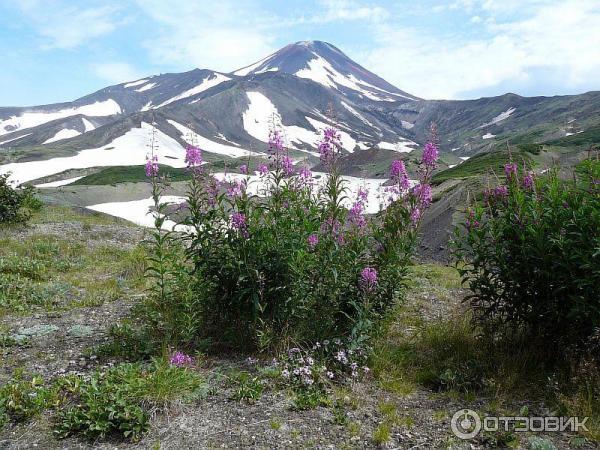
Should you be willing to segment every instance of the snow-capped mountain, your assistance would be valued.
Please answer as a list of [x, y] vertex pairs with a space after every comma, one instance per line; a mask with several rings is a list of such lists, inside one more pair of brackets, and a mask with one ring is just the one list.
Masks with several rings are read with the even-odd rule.
[[177, 167], [183, 167], [186, 142], [193, 142], [202, 148], [207, 159], [217, 161], [243, 157], [264, 155], [270, 127], [274, 124], [283, 132], [292, 156], [311, 165], [317, 165], [316, 144], [324, 127], [333, 122], [341, 130], [343, 148], [353, 161], [372, 158], [374, 167], [385, 152], [408, 155], [426, 140], [430, 122], [435, 121], [442, 137], [441, 150], [465, 157], [484, 149], [505, 136], [534, 129], [542, 123], [555, 125], [545, 127], [543, 133], [562, 133], [558, 124], [575, 118], [584, 125], [598, 115], [598, 92], [578, 96], [526, 98], [513, 95], [470, 101], [433, 101], [420, 99], [399, 89], [354, 62], [333, 45], [323, 42], [311, 41], [292, 44], [247, 67], [228, 73], [197, 69], [182, 73], [160, 74], [107, 87], [72, 102], [30, 107], [0, 107], [0, 173], [11, 171], [18, 182], [42, 182], [66, 170], [75, 169], [81, 170], [107, 166], [143, 164], [153, 122], [164, 155], [161, 163]]
[[289, 45], [259, 61], [249, 66], [234, 71], [233, 75], [245, 76], [270, 72], [283, 72], [314, 81], [324, 86], [338, 90], [346, 95], [370, 99], [376, 101], [392, 101], [419, 100], [414, 96], [406, 93], [354, 62], [340, 50], [331, 44], [319, 41], [303, 41]]

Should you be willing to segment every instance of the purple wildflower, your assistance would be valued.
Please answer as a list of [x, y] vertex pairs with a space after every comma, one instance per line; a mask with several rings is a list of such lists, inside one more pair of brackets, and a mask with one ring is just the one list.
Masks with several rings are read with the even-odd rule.
[[291, 158], [289, 156], [285, 156], [281, 159], [282, 169], [285, 176], [289, 176], [293, 174], [294, 172], [293, 162]]
[[337, 155], [342, 147], [341, 144], [341, 136], [339, 132], [333, 127], [327, 127], [323, 132], [323, 137], [321, 141], [318, 146], [318, 150], [320, 154], [320, 158], [322, 163], [329, 165], [333, 163]]
[[390, 178], [404, 191], [408, 190], [409, 186], [409, 181], [407, 172], [405, 166], [404, 162], [401, 160], [396, 160], [392, 162], [390, 172]]
[[179, 367], [183, 367], [188, 366], [193, 364], [193, 358], [190, 356], [180, 351], [176, 351], [178, 352], [173, 353], [170, 358], [170, 364]]
[[513, 176], [516, 176], [518, 167], [516, 163], [508, 163], [504, 165], [504, 171], [507, 178], [508, 179], [512, 179]]
[[261, 176], [265, 176], [269, 173], [269, 169], [267, 165], [265, 164], [260, 164], [258, 167], [258, 171]]
[[377, 269], [370, 267], [365, 267], [361, 272], [361, 284], [365, 291], [369, 292], [373, 290], [377, 284]]
[[233, 213], [231, 217], [232, 221], [232, 226], [237, 229], [240, 229], [246, 225], [246, 218], [244, 214], [242, 213], [236, 212], [234, 213]]
[[432, 198], [432, 190], [430, 184], [420, 184], [414, 187], [413, 193], [418, 200], [419, 200], [421, 208], [427, 208], [431, 204]]
[[304, 179], [308, 179], [312, 178], [313, 175], [311, 171], [308, 167], [304, 166], [298, 172], [300, 177]]
[[269, 133], [268, 149], [270, 154], [275, 155], [277, 158], [282, 151], [284, 147], [283, 142], [283, 138], [278, 130], [274, 130]]
[[431, 168], [435, 168], [437, 166], [437, 162], [439, 153], [438, 147], [432, 142], [427, 142], [424, 148], [422, 159], [422, 163], [426, 166]]
[[498, 185], [494, 190], [494, 196], [500, 198], [504, 198], [508, 197], [508, 187], [505, 185]]
[[359, 187], [357, 195], [359, 201], [360, 201], [364, 204], [366, 204], [368, 201], [368, 196], [369, 192], [368, 190], [361, 187]]
[[241, 197], [243, 193], [245, 190], [245, 183], [244, 183], [240, 180], [236, 180], [232, 182], [231, 182], [227, 188], [227, 195], [231, 198]]
[[153, 157], [147, 156], [146, 160], [145, 169], [146, 176], [150, 178], [158, 175], [159, 171], [158, 161], [158, 157], [155, 155], [151, 156]]
[[419, 208], [415, 208], [411, 211], [410, 218], [413, 225], [414, 226], [416, 226], [419, 221], [421, 217], [421, 211]]
[[244, 174], [248, 174], [248, 166], [244, 164], [245, 165], [241, 165], [239, 169], [240, 171], [240, 173]]
[[313, 248], [318, 244], [319, 240], [317, 235], [313, 233], [314, 234], [309, 235], [309, 236], [307, 239], [308, 244], [310, 248]]
[[191, 145], [187, 145], [186, 152], [185, 161], [188, 168], [192, 168], [200, 166], [202, 163], [201, 150], [197, 147]]
[[534, 186], [534, 174], [532, 171], [528, 171], [530, 172], [527, 172], [523, 179], [523, 187], [528, 190], [532, 190]]

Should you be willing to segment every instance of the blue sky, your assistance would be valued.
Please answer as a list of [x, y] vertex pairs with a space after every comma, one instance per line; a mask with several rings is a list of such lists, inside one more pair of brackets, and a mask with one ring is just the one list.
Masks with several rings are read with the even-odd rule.
[[83, 96], [103, 87], [157, 73], [186, 71], [198, 66], [227, 72], [249, 64], [291, 42], [302, 40], [323, 40], [333, 43], [358, 62], [402, 89], [420, 97], [463, 99], [513, 92], [523, 95], [548, 95], [577, 93], [600, 89], [600, 2], [596, 0], [507, 0], [395, 1], [339, 0], [186, 0], [86, 0], [0, 0], [0, 52], [3, 62], [0, 72], [0, 106], [18, 106], [67, 101]]

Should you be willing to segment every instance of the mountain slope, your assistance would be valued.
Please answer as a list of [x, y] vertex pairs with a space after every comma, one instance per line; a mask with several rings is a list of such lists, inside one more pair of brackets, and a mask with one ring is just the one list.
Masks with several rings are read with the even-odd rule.
[[404, 92], [356, 63], [349, 58], [340, 50], [329, 43], [317, 41], [302, 41], [287, 46], [275, 53], [251, 65], [233, 72], [234, 75], [245, 76], [271, 72], [282, 72], [311, 80], [328, 87], [358, 98], [367, 98], [371, 100], [391, 102], [402, 100], [417, 100], [418, 98]]
[[317, 142], [323, 128], [333, 122], [341, 131], [348, 175], [384, 176], [383, 166], [392, 159], [410, 153], [426, 141], [430, 123], [437, 123], [441, 142], [443, 166], [451, 167], [480, 152], [491, 150], [506, 142], [541, 142], [565, 137], [600, 125], [600, 93], [593, 92], [576, 96], [526, 98], [511, 94], [496, 97], [465, 101], [423, 100], [402, 91], [356, 63], [331, 44], [317, 41], [306, 41], [289, 45], [250, 66], [227, 74], [199, 68], [187, 72], [155, 75], [105, 88], [72, 102], [23, 108], [0, 108], [0, 172], [14, 171], [14, 179], [36, 183], [67, 170], [98, 170], [102, 167], [126, 164], [139, 165], [144, 163], [153, 123], [165, 149], [163, 164], [182, 167], [186, 143], [193, 142], [203, 149], [206, 159], [236, 166], [235, 158], [264, 155], [269, 129], [275, 124], [284, 135], [292, 157], [311, 166], [318, 165]]

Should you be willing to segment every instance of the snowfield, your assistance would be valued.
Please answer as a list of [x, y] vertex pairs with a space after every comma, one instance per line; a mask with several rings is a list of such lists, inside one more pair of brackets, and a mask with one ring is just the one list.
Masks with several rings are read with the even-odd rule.
[[[154, 227], [155, 214], [150, 209], [155, 205], [152, 197], [146, 199], [123, 202], [115, 202], [92, 205], [85, 207], [88, 209], [104, 213], [130, 221], [138, 225], [148, 227]], [[185, 202], [185, 198], [178, 196], [164, 196], [160, 198], [162, 202], [172, 204], [180, 204]], [[162, 229], [170, 230], [177, 229], [175, 222], [170, 220], [166, 220], [163, 225]]]
[[75, 182], [85, 177], [81, 176], [78, 176], [80, 177], [75, 177], [57, 181], [46, 183], [35, 185], [36, 188], [49, 188], [65, 186]]
[[78, 131], [73, 129], [62, 129], [56, 133], [53, 137], [48, 139], [41, 144], [46, 144], [70, 138], [81, 135], [81, 132]]
[[495, 117], [489, 122], [482, 125], [478, 128], [483, 128], [500, 122], [508, 118], [515, 110], [516, 112], [516, 108], [509, 108], [509, 109], [501, 113]]
[[380, 129], [367, 120], [367, 119], [356, 110], [346, 103], [342, 101], [341, 103], [343, 107], [349, 111], [352, 114], [358, 118], [364, 123], [371, 127], [376, 128], [374, 129], [380, 130]]
[[0, 142], [0, 146], [4, 146], [3, 145], [8, 143], [11, 142], [18, 140], [27, 136], [29, 136], [33, 133], [29, 133], [13, 138]]
[[67, 108], [56, 111], [38, 111], [34, 110], [25, 112], [19, 116], [14, 116], [5, 120], [0, 120], [0, 136], [18, 130], [30, 128], [55, 120], [81, 114], [82, 115], [94, 117], [107, 116], [118, 114], [122, 112], [121, 108], [117, 102], [111, 99], [83, 106]]
[[[294, 74], [299, 77], [309, 79], [327, 87], [339, 90], [339, 86], [343, 86], [359, 93], [370, 99], [377, 101], [384, 101], [393, 102], [398, 100], [392, 97], [393, 95], [402, 96], [398, 94], [388, 92], [359, 79], [352, 75], [344, 75], [334, 69], [332, 65], [325, 59], [319, 55], [313, 52], [314, 58], [308, 61], [308, 67], [301, 69]], [[366, 86], [373, 90], [364, 89]]]
[[[230, 78], [220, 74], [215, 74], [214, 77], [209, 76], [203, 80], [200, 84], [190, 89], [183, 92], [172, 98], [167, 100], [154, 108], [155, 109], [162, 107], [179, 100], [196, 95], [207, 90], [224, 82], [230, 80]], [[194, 103], [198, 100], [190, 102]]]
[[394, 151], [401, 153], [409, 153], [413, 151], [415, 147], [419, 145], [414, 142], [409, 140], [402, 140], [394, 144], [392, 143], [383, 141], [378, 143], [377, 145], [379, 148]]
[[128, 88], [135, 87], [146, 83], [150, 80], [146, 79], [141, 79], [139, 80], [127, 83], [123, 85], [124, 88]]
[[[152, 126], [142, 121], [141, 128], [134, 128], [106, 145], [98, 148], [82, 150], [73, 156], [55, 158], [47, 160], [12, 163], [0, 166], [0, 173], [11, 172], [11, 182], [19, 184], [34, 180], [70, 169], [97, 167], [139, 165], [144, 164], [149, 150], [150, 137]], [[158, 146], [157, 155], [161, 164], [179, 168], [185, 167], [185, 149], [176, 141], [160, 131], [156, 129], [156, 142]]]
[[[245, 111], [242, 116], [244, 128], [251, 136], [263, 142], [268, 142], [270, 129], [273, 118], [276, 123], [281, 123], [281, 116], [273, 103], [263, 94], [259, 92], [247, 92], [249, 103], [248, 110]], [[291, 148], [316, 156], [321, 156], [316, 152], [303, 149], [298, 147], [299, 145], [306, 144], [316, 149], [318, 143], [322, 136], [321, 131], [329, 125], [325, 123], [307, 116], [305, 116], [306, 119], [316, 131], [310, 130], [297, 126], [281, 125], [281, 129]], [[349, 152], [353, 152], [357, 141], [344, 131], [340, 131], [342, 144], [343, 148]]]
[[181, 133], [181, 138], [187, 142], [187, 143], [196, 145], [203, 151], [227, 156], [235, 158], [253, 156], [266, 156], [266, 154], [243, 149], [237, 146], [228, 145], [212, 141], [194, 132], [186, 126], [182, 125], [175, 121], [171, 120], [166, 120], [172, 125]]
[[82, 118], [82, 120], [84, 127], [84, 133], [86, 133], [95, 129], [95, 127], [90, 121], [85, 118]]
[[[346, 194], [347, 198], [342, 203], [346, 208], [350, 208], [352, 204], [356, 199], [360, 187], [368, 191], [368, 203], [365, 211], [369, 214], [373, 214], [379, 212], [383, 203], [384, 193], [384, 184], [389, 180], [385, 179], [367, 179], [348, 176], [343, 176], [347, 190]], [[249, 175], [245, 175], [237, 173], [230, 173], [218, 172], [213, 175], [217, 180], [230, 182], [238, 180], [247, 180], [247, 192], [251, 195], [266, 196], [268, 185], [265, 179], [256, 173]], [[325, 184], [328, 174], [320, 172], [312, 172], [316, 182], [313, 187], [315, 193]], [[417, 181], [411, 180], [411, 185], [414, 185]]]
[[138, 89], [135, 89], [135, 91], [140, 93], [143, 92], [144, 92], [153, 88], [158, 84], [155, 83], [149, 83], [144, 85]]
[[481, 139], [488, 140], [486, 139], [491, 139], [495, 137], [496, 136], [492, 134], [488, 132], [489, 133], [487, 133], [481, 137], [483, 138]]

